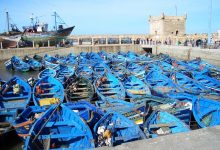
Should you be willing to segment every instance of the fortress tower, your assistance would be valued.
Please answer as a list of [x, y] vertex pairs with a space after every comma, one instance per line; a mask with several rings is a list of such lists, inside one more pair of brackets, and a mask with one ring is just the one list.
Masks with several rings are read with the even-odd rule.
[[184, 35], [186, 31], [186, 22], [187, 16], [165, 16], [164, 13], [160, 16], [150, 16], [149, 19], [150, 31], [150, 35], [172, 35], [176, 36], [180, 35]]

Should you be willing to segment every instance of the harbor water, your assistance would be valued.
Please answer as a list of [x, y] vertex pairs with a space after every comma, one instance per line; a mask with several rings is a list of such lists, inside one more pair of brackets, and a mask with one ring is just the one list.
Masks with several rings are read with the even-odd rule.
[[25, 80], [26, 80], [31, 77], [37, 78], [39, 71], [35, 71], [21, 72], [12, 70], [8, 70], [5, 68], [4, 61], [0, 61], [0, 79], [7, 81], [14, 76], [18, 76]]

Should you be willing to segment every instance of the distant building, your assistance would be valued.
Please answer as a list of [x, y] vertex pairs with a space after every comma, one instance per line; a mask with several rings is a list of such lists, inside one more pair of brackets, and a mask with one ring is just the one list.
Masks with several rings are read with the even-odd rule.
[[150, 35], [157, 35], [161, 36], [166, 35], [164, 36], [171, 35], [177, 36], [180, 35], [184, 35], [186, 32], [186, 22], [187, 16], [167, 16], [163, 14], [160, 16], [150, 16], [149, 19], [150, 31]]
[[218, 39], [220, 42], [220, 30], [218, 30]]

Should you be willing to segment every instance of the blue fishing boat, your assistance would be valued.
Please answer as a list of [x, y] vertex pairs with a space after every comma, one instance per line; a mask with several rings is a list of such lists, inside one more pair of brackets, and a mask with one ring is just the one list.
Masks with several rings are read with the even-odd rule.
[[84, 65], [79, 65], [75, 72], [76, 76], [81, 77], [87, 78], [88, 80], [93, 81], [93, 71], [92, 66]]
[[75, 67], [77, 64], [76, 56], [72, 53], [71, 53], [69, 54], [68, 54], [65, 60], [65, 65], [71, 66]]
[[87, 59], [91, 60], [89, 61], [98, 62], [104, 62], [104, 61], [98, 54], [94, 52], [89, 52], [91, 53], [87, 53]]
[[17, 76], [15, 76], [12, 78], [6, 83], [2, 86], [2, 88], [0, 92], [0, 108], [25, 108], [28, 104], [30, 102], [31, 96], [31, 89], [30, 85], [19, 77]]
[[60, 63], [58, 58], [50, 56], [46, 54], [44, 57], [43, 64], [45, 68], [54, 68], [58, 66], [59, 64]]
[[201, 84], [207, 88], [210, 89], [215, 92], [220, 93], [220, 81], [214, 78], [212, 78], [206, 75], [204, 75], [200, 73], [194, 73], [193, 76], [193, 78], [199, 82]]
[[4, 64], [6, 68], [6, 69], [10, 70], [13, 69], [13, 65], [11, 59], [10, 59], [6, 61], [5, 60]]
[[43, 63], [42, 61], [44, 68], [55, 68], [59, 66], [59, 64], [52, 63], [48, 61], [44, 60], [43, 59]]
[[67, 107], [61, 104], [62, 105], [52, 105], [34, 124], [30, 130], [29, 134], [30, 134], [27, 138], [24, 146], [24, 150], [41, 149], [93, 149], [95, 146], [93, 140], [93, 136], [88, 126], [83, 122], [79, 116], [70, 109]]
[[87, 58], [87, 54], [89, 53], [85, 52], [80, 52], [80, 54], [78, 56], [81, 58]]
[[131, 73], [132, 74], [141, 80], [144, 80], [145, 72], [145, 68], [143, 66], [139, 65], [136, 63], [129, 63], [127, 66], [127, 71], [128, 69]]
[[31, 97], [31, 88], [28, 83], [27, 83], [20, 78], [16, 76], [15, 76], [7, 82], [1, 87], [0, 94], [0, 126], [1, 130], [0, 133], [5, 133], [11, 130], [11, 126], [12, 127], [10, 123], [12, 123], [18, 114], [22, 112], [25, 107], [29, 104]]
[[73, 102], [84, 99], [84, 100], [91, 101], [92, 101], [95, 92], [94, 89], [93, 84], [87, 78], [81, 77], [70, 77], [66, 82], [66, 86], [65, 84], [66, 89], [67, 101], [72, 102]]
[[117, 99], [125, 99], [125, 90], [122, 84], [113, 74], [107, 72], [105, 73], [94, 81], [94, 86], [98, 96], [99, 96], [100, 99], [104, 100], [108, 98]]
[[135, 123], [139, 125], [143, 124], [146, 119], [147, 116], [149, 111], [149, 107], [144, 102], [140, 103], [133, 103], [122, 100], [112, 99], [108, 99], [104, 101], [96, 101], [96, 106], [105, 112], [115, 112], [119, 113], [123, 115], [134, 122]]
[[64, 98], [64, 89], [62, 84], [56, 79], [50, 76], [46, 76], [38, 81], [35, 85], [33, 89], [33, 100], [35, 105], [38, 106], [50, 105], [56, 103], [63, 102]]
[[0, 78], [0, 92], [2, 90], [3, 86], [6, 82], [7, 81], [5, 81]]
[[73, 67], [60, 65], [60, 67], [57, 71], [57, 73], [55, 77], [57, 79], [63, 84], [65, 83], [65, 82], [70, 76], [74, 75], [75, 71]]
[[108, 62], [108, 53], [105, 51], [103, 50], [97, 53], [105, 62]]
[[146, 74], [147, 74], [152, 71], [156, 71], [161, 74], [167, 75], [167, 72], [163, 72], [162, 68], [157, 65], [154, 63], [149, 63], [145, 64], [145, 69], [144, 67], [145, 73]]
[[49, 63], [59, 64], [60, 62], [59, 63], [59, 58], [51, 56], [47, 54], [45, 54], [44, 59], [46, 61], [51, 62]]
[[126, 56], [125, 57], [126, 54], [125, 52], [125, 55], [122, 55], [113, 54], [111, 58], [110, 56], [111, 59], [109, 59], [113, 62], [119, 62], [126, 63], [126, 59], [127, 61]]
[[175, 59], [173, 59], [171, 64], [172, 64], [173, 67], [180, 72], [187, 75], [189, 71], [190, 73], [191, 71], [191, 73], [196, 71], [197, 72], [201, 72], [203, 74], [208, 74], [209, 70], [205, 68], [201, 68], [197, 66], [193, 65], [191, 65], [188, 63], [184, 61], [179, 61]]
[[84, 122], [86, 122], [89, 126], [92, 129], [96, 123], [100, 120], [103, 115], [104, 117], [104, 112], [99, 109], [93, 105], [89, 102], [84, 100], [81, 100], [75, 103], [66, 103], [65, 105], [76, 113], [82, 118], [83, 118]]
[[107, 113], [97, 122], [93, 129], [95, 136], [96, 142], [98, 147], [105, 146], [110, 146], [119, 145], [119, 144], [137, 140], [144, 139], [145, 139], [145, 136], [141, 129], [140, 129], [138, 125], [137, 125], [132, 121], [128, 119], [122, 115], [118, 113]]
[[218, 101], [217, 101], [206, 99], [202, 97], [198, 97], [193, 100], [193, 114], [195, 119], [199, 125], [200, 127], [205, 128], [203, 127], [208, 127], [213, 126], [220, 125], [220, 102]]
[[197, 81], [190, 78], [180, 73], [176, 72], [176, 73], [171, 74], [171, 78], [174, 83], [175, 83], [180, 87], [186, 92], [193, 94], [207, 93], [211, 91], [210, 90], [199, 83]]
[[201, 70], [205, 69], [209, 69], [209, 70], [218, 72], [219, 73], [220, 72], [220, 68], [209, 63], [205, 61], [200, 58], [196, 58], [196, 59], [188, 61], [188, 63], [187, 61], [188, 65], [193, 65], [198, 66], [196, 67], [201, 69]]
[[124, 87], [126, 91], [127, 96], [131, 99], [129, 100], [132, 101], [133, 99], [147, 95], [151, 95], [151, 92], [148, 86], [142, 81], [136, 77], [132, 75], [126, 75], [122, 83], [123, 83]]
[[34, 59], [27, 56], [25, 56], [23, 60], [25, 60], [23, 61], [30, 65], [30, 68], [33, 70], [37, 71], [41, 69], [42, 68], [42, 64], [39, 62], [35, 60]]
[[13, 122], [12, 124], [16, 131], [18, 136], [22, 138], [24, 141], [28, 135], [29, 137], [29, 134], [28, 134], [31, 128], [35, 121], [41, 117], [43, 113], [47, 110], [47, 107], [34, 106], [30, 106], [26, 108], [23, 112], [19, 114]]
[[[171, 98], [163, 98], [151, 95], [149, 96], [145, 96], [141, 98], [134, 99], [134, 102], [137, 103], [143, 103], [143, 102], [147, 105], [151, 106], [152, 110], [165, 111], [170, 113], [188, 125], [190, 125], [191, 120], [192, 108], [192, 104], [189, 99], [187, 102], [187, 98], [187, 97], [178, 93], [175, 93], [179, 95], [173, 95], [173, 97], [178, 99], [178, 100]], [[168, 97], [170, 97], [170, 93], [169, 92]], [[186, 98], [186, 100], [181, 100], [185, 98]]]
[[110, 68], [108, 67], [109, 66], [102, 62], [100, 63], [99, 61], [98, 63], [94, 63], [93, 66], [93, 70], [94, 76], [93, 74], [94, 78], [98, 78], [97, 77], [102, 75], [103, 74], [107, 71], [108, 72], [110, 72]]
[[172, 134], [183, 132], [187, 132], [190, 131], [189, 127], [184, 123], [180, 120], [171, 114], [167, 112], [161, 111], [154, 111], [146, 121], [144, 124], [144, 128], [146, 136], [150, 138], [152, 138], [163, 135]]
[[173, 70], [179, 71], [181, 71], [175, 68], [171, 65], [163, 61], [157, 61], [156, 63], [160, 69], [161, 69], [163, 74], [168, 75], [169, 73], [175, 71]]
[[139, 57], [135, 52], [129, 51], [128, 51], [126, 55], [126, 57], [127, 57], [129, 61], [137, 61]]
[[47, 76], [55, 77], [56, 75], [56, 71], [54, 69], [50, 68], [47, 68], [45, 69], [38, 74], [38, 78], [41, 79]]
[[1, 136], [4, 137], [4, 135], [8, 134], [9, 132], [14, 130], [12, 124], [12, 123], [16, 118], [23, 110], [23, 108], [0, 108], [0, 138]]
[[14, 55], [11, 59], [12, 64], [12, 68], [15, 70], [19, 71], [26, 72], [30, 70], [30, 65], [24, 62], [19, 58], [15, 56]]
[[105, 101], [103, 100], [97, 101], [95, 102], [96, 106], [105, 112], [114, 112], [123, 113], [129, 110], [132, 110], [135, 106], [135, 104], [133, 103], [118, 99], [106, 99]]
[[173, 99], [180, 100], [178, 101], [184, 102], [188, 102], [192, 103], [193, 100], [195, 96], [191, 94], [183, 92], [175, 93], [177, 92], [170, 92], [172, 93], [168, 93], [167, 96]]
[[134, 106], [133, 109], [129, 110], [129, 109], [123, 112], [122, 115], [126, 117], [132, 121], [136, 124], [140, 126], [144, 125], [143, 124], [149, 116], [149, 115], [151, 112], [151, 107], [145, 103], [140, 103], [142, 104], [135, 104], [135, 108]]
[[111, 67], [111, 71], [119, 80], [123, 80], [124, 76], [124, 74], [125, 74], [129, 71], [126, 69], [126, 65], [120, 64], [113, 66], [112, 64]]
[[126, 55], [127, 53], [121, 50], [119, 50], [117, 54], [122, 56], [126, 57]]
[[43, 57], [39, 55], [35, 54], [33, 57], [33, 59], [34, 59], [39, 62], [42, 62], [43, 61]]
[[171, 92], [180, 92], [182, 91], [177, 85], [173, 83], [173, 81], [166, 76], [160, 73], [161, 72], [154, 71], [150, 71], [145, 77], [145, 81], [150, 87], [152, 91], [152, 94], [155, 95], [163, 97], [167, 97], [167, 95], [165, 95]]

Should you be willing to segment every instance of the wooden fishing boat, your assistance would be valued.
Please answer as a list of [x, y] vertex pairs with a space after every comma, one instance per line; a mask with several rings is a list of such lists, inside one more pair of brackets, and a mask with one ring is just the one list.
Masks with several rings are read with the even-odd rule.
[[94, 146], [93, 137], [91, 131], [87, 125], [83, 122], [79, 116], [70, 109], [67, 107], [61, 104], [62, 105], [52, 105], [34, 124], [30, 130], [29, 134], [31, 135], [27, 137], [24, 147], [24, 150], [41, 149], [76, 149], [92, 149], [96, 146]]
[[95, 93], [94, 88], [92, 84], [87, 78], [81, 77], [70, 77], [66, 82], [66, 90], [67, 100], [71, 102], [72, 102], [84, 99], [84, 100], [91, 101], [93, 99], [94, 93]]
[[35, 121], [41, 117], [43, 113], [47, 110], [47, 107], [34, 106], [30, 106], [26, 108], [23, 112], [19, 114], [13, 122], [12, 124], [16, 131], [18, 136], [22, 138], [24, 140], [29, 136], [29, 132], [31, 128]]
[[76, 56], [72, 53], [71, 53], [69, 54], [68, 54], [65, 60], [65, 65], [71, 66], [75, 67], [77, 64]]
[[119, 113], [123, 115], [134, 122], [136, 124], [140, 125], [144, 123], [148, 114], [149, 110], [149, 107], [144, 102], [140, 103], [133, 103], [124, 101], [124, 100], [109, 99], [105, 101], [96, 101], [96, 106], [105, 112], [115, 112]]
[[193, 78], [199, 82], [201, 84], [207, 88], [208, 88], [215, 92], [220, 93], [220, 81], [214, 78], [212, 78], [208, 76], [198, 73], [194, 73], [193, 76]]
[[94, 62], [100, 62], [100, 63], [105, 61], [98, 55], [98, 54], [94, 52], [89, 52], [91, 53], [87, 53], [87, 59], [88, 59]]
[[167, 112], [161, 111], [154, 111], [146, 121], [144, 124], [145, 133], [147, 137], [152, 138], [163, 135], [172, 134], [183, 132], [187, 132], [190, 131], [189, 127], [184, 123], [180, 120], [171, 114]]
[[193, 114], [195, 119], [199, 125], [200, 127], [205, 128], [203, 127], [208, 127], [213, 126], [220, 125], [220, 102], [218, 101], [217, 101], [206, 99], [202, 97], [198, 97], [194, 99], [193, 104]]
[[113, 74], [107, 72], [105, 73], [94, 81], [94, 86], [98, 96], [101, 100], [104, 100], [109, 98], [116, 99], [125, 99], [125, 90], [122, 84]]
[[116, 53], [119, 55], [126, 57], [126, 55], [127, 53], [121, 50], [120, 50]]
[[129, 51], [128, 51], [126, 55], [126, 56], [129, 60], [130, 61], [136, 61], [139, 57], [135, 52]]
[[36, 54], [33, 56], [33, 60], [34, 59], [39, 62], [42, 62], [44, 58], [41, 56]]
[[93, 74], [94, 78], [98, 78], [97, 77], [102, 75], [103, 74], [107, 71], [108, 72], [110, 72], [110, 68], [107, 66], [109, 65], [107, 65], [102, 62], [103, 63], [97, 62], [99, 63], [94, 63], [93, 66]]
[[1, 87], [0, 94], [0, 134], [3, 133], [5, 133], [11, 130], [11, 124], [19, 113], [21, 113], [25, 107], [29, 104], [31, 97], [31, 88], [28, 83], [27, 83], [20, 78], [16, 76], [15, 76], [7, 82]]
[[55, 77], [56, 75], [56, 71], [54, 69], [50, 68], [47, 68], [45, 69], [38, 74], [38, 78], [41, 79], [47, 76]]
[[0, 92], [2, 90], [3, 86], [6, 82], [7, 81], [5, 81], [0, 78]]
[[124, 76], [128, 71], [124, 65], [120, 65], [120, 63], [118, 66], [114, 66], [111, 68], [111, 72], [120, 80], [123, 80], [124, 78]]
[[15, 76], [8, 81], [8, 82], [3, 85], [1, 90], [0, 93], [0, 108], [25, 108], [28, 104], [30, 102], [31, 96], [31, 89], [30, 85], [23, 80], [19, 77], [17, 76]]
[[166, 76], [160, 73], [161, 72], [154, 71], [150, 71], [145, 77], [145, 81], [150, 87], [152, 91], [152, 94], [155, 95], [163, 97], [167, 97], [167, 95], [165, 95], [171, 92], [180, 92], [182, 91], [177, 85], [173, 83], [173, 81]]
[[64, 89], [62, 84], [56, 79], [50, 76], [46, 76], [38, 81], [35, 85], [33, 89], [33, 100], [35, 105], [38, 106], [50, 105], [56, 103], [63, 102], [64, 98]]
[[125, 55], [120, 55], [114, 54], [110, 57], [110, 61], [113, 62], [118, 62], [125, 63], [126, 65], [126, 60], [127, 60]]
[[107, 64], [108, 60], [108, 53], [105, 51], [103, 50], [97, 53]]
[[137, 125], [132, 121], [120, 114], [115, 112], [116, 113], [108, 113], [103, 116], [96, 124], [93, 129], [95, 136], [96, 142], [98, 147], [105, 146], [112, 146], [127, 142], [143, 139], [145, 139], [145, 136], [141, 129], [140, 129], [138, 125]]
[[127, 96], [130, 98], [130, 102], [131, 101], [136, 98], [139, 97], [141, 97], [147, 95], [151, 95], [151, 92], [148, 86], [142, 81], [136, 77], [132, 75], [127, 75], [124, 79], [122, 83], [123, 83]]
[[127, 69], [135, 76], [141, 80], [144, 80], [145, 72], [145, 68], [142, 66], [135, 63], [130, 63], [127, 65]]
[[97, 107], [93, 105], [89, 102], [84, 100], [81, 100], [75, 103], [69, 102], [71, 103], [66, 103], [65, 105], [76, 113], [82, 118], [83, 118], [84, 122], [86, 122], [88, 126], [92, 129], [96, 123], [100, 120], [103, 115], [104, 117], [104, 112], [97, 108]]
[[61, 65], [59, 69], [58, 68], [57, 73], [55, 77], [57, 79], [63, 84], [64, 84], [67, 79], [71, 76], [74, 75], [75, 71], [73, 67], [67, 66], [65, 66]]
[[85, 65], [82, 65], [78, 66], [78, 67], [75, 72], [76, 76], [81, 77], [87, 78], [88, 80], [93, 81], [93, 71], [92, 66]]
[[184, 102], [188, 102], [192, 103], [194, 98], [195, 98], [195, 95], [189, 94], [190, 93], [180, 92], [178, 93], [174, 92], [170, 92], [172, 93], [168, 93], [167, 96], [173, 99], [180, 100], [178, 101]]
[[30, 70], [30, 65], [24, 62], [19, 58], [17, 56], [13, 56], [11, 59], [12, 67], [14, 70], [25, 72]]
[[[169, 112], [170, 113], [175, 116], [188, 125], [190, 125], [191, 122], [192, 106], [191, 102], [187, 101], [187, 97], [183, 95], [177, 96], [174, 98], [186, 98], [186, 100], [179, 100], [168, 98], [163, 98], [151, 95], [150, 96], [146, 96], [141, 98], [134, 99], [135, 104], [138, 103], [144, 103], [152, 107], [152, 110], [163, 111]], [[170, 95], [171, 94], [167, 95], [170, 96]]]
[[200, 70], [208, 69], [212, 72], [214, 73], [215, 71], [217, 74], [220, 73], [220, 68], [209, 63], [205, 61], [200, 58], [197, 58], [193, 60], [186, 62], [190, 65], [194, 65], [198, 68], [200, 68]]
[[135, 104], [133, 103], [118, 99], [106, 99], [105, 101], [103, 100], [97, 101], [95, 102], [96, 106], [97, 107], [104, 111], [105, 112], [114, 112], [123, 113], [129, 111], [127, 110], [132, 110], [135, 106]]
[[14, 130], [12, 124], [12, 123], [16, 118], [23, 110], [23, 108], [0, 108], [0, 136], [1, 138], [8, 134], [9, 132]]
[[43, 62], [45, 68], [53, 68], [57, 67], [60, 62], [58, 58], [50, 56], [51, 55], [45, 54]]
[[173, 73], [171, 76], [172, 81], [178, 85], [180, 87], [186, 92], [193, 94], [207, 93], [211, 91], [210, 90], [199, 83], [197, 81], [190, 78], [180, 73], [176, 72], [177, 73]]
[[30, 57], [26, 56], [25, 56], [23, 60], [24, 60], [25, 63], [29, 64], [31, 69], [37, 71], [41, 69], [42, 68], [42, 64], [39, 62]]

